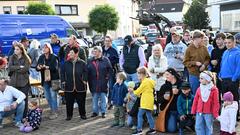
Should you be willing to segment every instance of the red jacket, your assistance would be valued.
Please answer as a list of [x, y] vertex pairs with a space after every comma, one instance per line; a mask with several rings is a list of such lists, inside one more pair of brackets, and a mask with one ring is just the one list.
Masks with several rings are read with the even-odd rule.
[[191, 112], [192, 114], [201, 113], [209, 114], [213, 114], [214, 118], [217, 118], [219, 115], [219, 110], [220, 106], [219, 103], [219, 99], [218, 88], [214, 86], [211, 90], [211, 92], [209, 98], [207, 102], [203, 102], [201, 96], [200, 87], [198, 88], [195, 96], [194, 99]]

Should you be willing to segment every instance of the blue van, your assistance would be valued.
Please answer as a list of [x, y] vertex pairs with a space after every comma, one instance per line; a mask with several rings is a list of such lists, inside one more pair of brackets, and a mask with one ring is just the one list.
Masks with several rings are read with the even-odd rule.
[[12, 43], [14, 40], [19, 41], [22, 37], [26, 36], [29, 39], [35, 39], [39, 40], [49, 38], [50, 34], [54, 33], [58, 35], [60, 37], [58, 38], [63, 38], [68, 37], [73, 34], [79, 37], [77, 33], [74, 29], [67, 21], [62, 18], [58, 16], [42, 15], [10, 15], [0, 14], [0, 53], [6, 55], [7, 55], [9, 51], [12, 46]]

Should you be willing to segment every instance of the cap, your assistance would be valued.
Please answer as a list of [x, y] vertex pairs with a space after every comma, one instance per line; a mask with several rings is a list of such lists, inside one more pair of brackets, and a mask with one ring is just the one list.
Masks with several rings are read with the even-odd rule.
[[124, 39], [124, 41], [125, 45], [129, 45], [133, 40], [132, 36], [131, 35], [127, 35]]
[[233, 101], [233, 95], [230, 91], [225, 93], [224, 92], [223, 99], [225, 101]]
[[181, 87], [181, 89], [191, 89], [190, 83], [188, 82], [182, 82]]
[[131, 82], [128, 82], [128, 87], [134, 88], [135, 87], [135, 83], [133, 81], [129, 81]]
[[25, 36], [26, 37], [22, 37], [20, 41], [21, 43], [24, 42], [29, 41], [29, 39]]

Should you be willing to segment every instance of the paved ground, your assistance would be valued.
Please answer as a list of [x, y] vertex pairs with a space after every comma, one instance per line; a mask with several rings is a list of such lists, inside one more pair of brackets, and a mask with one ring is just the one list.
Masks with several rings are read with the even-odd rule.
[[[46, 105], [43, 105], [44, 111], [43, 116], [43, 120], [40, 129], [29, 134], [34, 135], [130, 135], [132, 131], [128, 128], [127, 127], [121, 128], [110, 128], [110, 126], [113, 120], [113, 110], [109, 111], [107, 117], [103, 119], [100, 116], [95, 118], [90, 118], [91, 112], [91, 101], [89, 96], [88, 95], [87, 104], [87, 113], [88, 119], [86, 120], [82, 120], [78, 117], [78, 113], [76, 109], [74, 111], [74, 116], [72, 120], [70, 121], [65, 121], [65, 106], [61, 105], [59, 110], [59, 115], [58, 119], [54, 120], [48, 120], [46, 116], [48, 115], [50, 109], [46, 108]], [[14, 127], [11, 123], [9, 123], [2, 129], [0, 129], [0, 135], [21, 135], [23, 134], [18, 131], [18, 129]], [[214, 135], [220, 134], [219, 133], [219, 125], [216, 121], [214, 127]], [[192, 135], [195, 133], [187, 133], [187, 135]], [[167, 135], [177, 135], [177, 133], [175, 134], [164, 134]], [[238, 134], [240, 134], [240, 129], [238, 129]], [[158, 133], [157, 134], [161, 135], [164, 133]], [[145, 128], [145, 133], [147, 129], [148, 128]]]

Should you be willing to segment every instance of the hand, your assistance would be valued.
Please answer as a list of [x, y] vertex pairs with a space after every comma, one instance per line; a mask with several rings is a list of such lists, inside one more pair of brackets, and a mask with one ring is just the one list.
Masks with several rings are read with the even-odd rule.
[[218, 63], [218, 61], [216, 60], [212, 60], [211, 63], [212, 65], [216, 66]]
[[164, 94], [164, 99], [166, 100], [170, 100], [170, 94]]
[[38, 65], [37, 68], [38, 70], [42, 69], [42, 65]]
[[177, 95], [179, 91], [177, 88], [173, 88], [172, 90], [174, 95]]
[[11, 107], [9, 106], [5, 106], [4, 108], [4, 112], [6, 112], [11, 111]]
[[202, 65], [199, 70], [201, 71], [201, 72], [205, 70], [205, 65]]
[[10, 107], [11, 107], [12, 110], [15, 110], [17, 107], [18, 103], [17, 102], [13, 102]]
[[196, 62], [196, 65], [200, 67], [202, 64], [201, 62]]
[[185, 120], [186, 116], [185, 115], [181, 115], [180, 118], [181, 121]]

